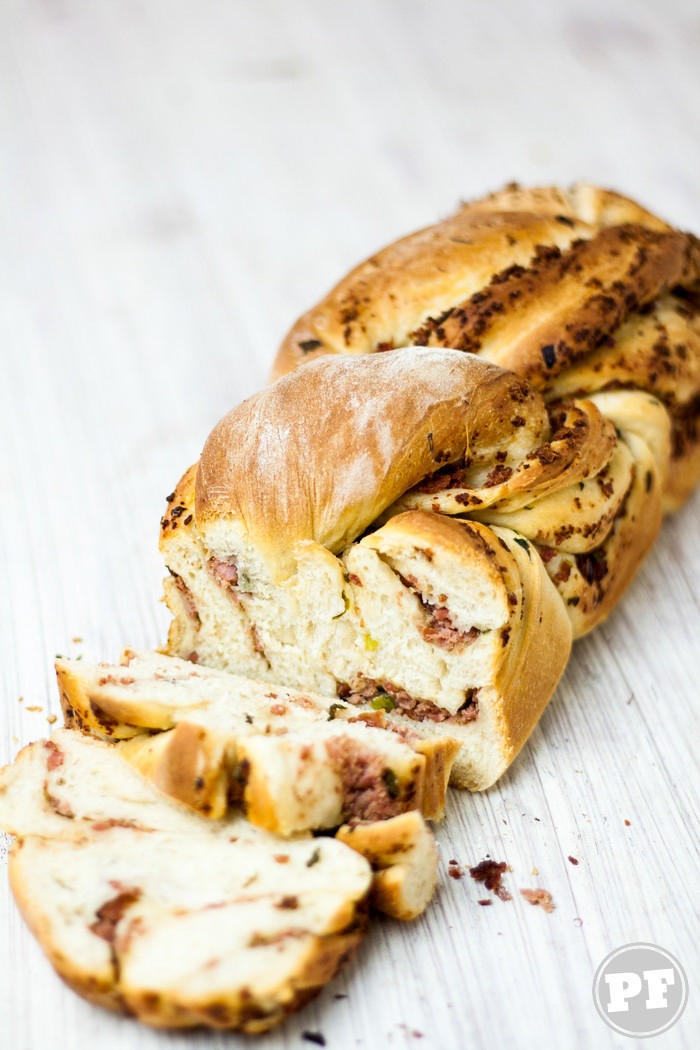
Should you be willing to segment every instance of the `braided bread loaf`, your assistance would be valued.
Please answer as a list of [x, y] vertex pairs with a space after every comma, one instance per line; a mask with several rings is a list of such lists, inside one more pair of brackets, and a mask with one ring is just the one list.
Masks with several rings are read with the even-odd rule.
[[189, 469], [172, 495], [161, 525], [161, 546], [170, 572], [165, 597], [174, 617], [169, 636], [169, 652], [210, 665], [384, 709], [395, 719], [421, 734], [455, 736], [462, 745], [453, 769], [453, 783], [472, 788], [489, 787], [515, 757], [546, 705], [568, 660], [572, 635], [583, 633], [609, 612], [657, 532], [668, 457], [668, 415], [657, 400], [639, 392], [622, 392], [548, 406], [522, 379], [472, 355], [444, 349], [408, 348], [390, 354], [322, 357], [247, 400], [220, 422], [209, 437], [197, 468]]
[[[473, 352], [522, 375], [550, 402], [606, 390], [639, 389], [657, 396], [670, 414], [672, 467], [666, 478], [665, 508], [674, 509], [684, 500], [700, 476], [700, 243], [694, 236], [677, 231], [627, 198], [592, 186], [578, 185], [567, 191], [557, 188], [522, 190], [514, 186], [463, 207], [449, 219], [397, 241], [351, 271], [323, 300], [299, 319], [281, 345], [274, 368], [275, 377], [328, 352], [362, 354], [413, 344], [448, 347]], [[633, 421], [641, 401], [631, 410]]]

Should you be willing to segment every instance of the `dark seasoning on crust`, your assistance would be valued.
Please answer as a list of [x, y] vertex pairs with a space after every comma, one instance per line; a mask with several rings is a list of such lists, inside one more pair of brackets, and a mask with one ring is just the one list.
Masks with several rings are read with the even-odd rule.
[[[513, 265], [494, 275], [487, 286], [474, 294], [465, 302], [450, 308], [436, 318], [429, 318], [408, 336], [414, 345], [442, 346], [475, 353], [482, 349], [484, 337], [501, 323], [508, 323], [508, 308], [517, 300], [520, 305], [546, 295], [548, 289], [566, 280], [576, 281], [585, 269], [616, 255], [628, 257], [627, 271], [605, 285], [597, 277], [590, 281], [592, 292], [567, 319], [567, 337], [541, 342], [538, 355], [549, 372], [559, 371], [599, 345], [633, 312], [650, 303], [691, 265], [692, 244], [687, 245], [685, 236], [675, 231], [659, 232], [634, 224], [602, 228], [592, 240], [577, 239], [564, 252], [556, 246], [538, 245], [528, 266]], [[541, 380], [533, 365], [526, 369], [529, 377]], [[555, 316], [555, 331], [561, 327]]]

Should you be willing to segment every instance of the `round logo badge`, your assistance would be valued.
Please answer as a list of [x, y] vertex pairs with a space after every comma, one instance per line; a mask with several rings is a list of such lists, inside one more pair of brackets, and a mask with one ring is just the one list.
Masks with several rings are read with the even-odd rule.
[[687, 1003], [688, 991], [687, 977], [680, 963], [671, 953], [656, 945], [644, 943], [633, 943], [619, 948], [609, 954], [598, 967], [593, 984], [593, 998], [599, 1014], [610, 1027], [621, 1034], [641, 1038], [657, 1035], [667, 1030], [678, 1021]]

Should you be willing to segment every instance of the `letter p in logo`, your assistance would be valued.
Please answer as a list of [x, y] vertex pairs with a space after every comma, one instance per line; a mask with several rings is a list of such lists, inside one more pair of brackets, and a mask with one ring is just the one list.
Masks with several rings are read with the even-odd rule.
[[641, 992], [642, 984], [640, 976], [634, 972], [619, 972], [604, 975], [604, 980], [609, 989], [609, 1001], [607, 1007], [609, 1013], [627, 1012], [629, 1008], [629, 1000], [634, 998]]

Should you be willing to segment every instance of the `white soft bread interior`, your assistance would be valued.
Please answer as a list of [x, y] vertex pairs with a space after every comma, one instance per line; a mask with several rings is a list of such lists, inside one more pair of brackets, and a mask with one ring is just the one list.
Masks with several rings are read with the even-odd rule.
[[277, 377], [328, 354], [379, 354], [411, 344], [449, 347], [473, 353], [527, 377], [549, 402], [605, 390], [638, 389], [656, 396], [665, 406], [671, 422], [673, 468], [664, 479], [665, 508], [677, 508], [700, 478], [700, 242], [694, 235], [677, 230], [632, 200], [596, 186], [581, 184], [571, 187], [522, 188], [511, 185], [478, 201], [464, 203], [454, 215], [390, 244], [353, 269], [328, 294], [297, 321], [281, 344], [273, 371]]
[[372, 878], [370, 864], [356, 851], [329, 837], [284, 840], [254, 827], [240, 816], [213, 823], [169, 801], [125, 762], [115, 747], [73, 731], [59, 730], [50, 739], [26, 747], [13, 764], [0, 771], [0, 826], [17, 837], [9, 857], [12, 888], [22, 913], [58, 973], [81, 995], [100, 1005], [124, 1011], [153, 1026], [238, 1028], [253, 1032], [267, 1029], [315, 995], [352, 953], [362, 935]]
[[346, 821], [371, 821], [389, 818], [415, 808], [431, 820], [442, 816], [449, 772], [459, 746], [455, 740], [424, 741], [414, 732], [398, 730], [381, 709], [364, 714], [343, 701], [264, 683], [162, 654], [126, 651], [120, 665], [100, 664], [62, 658], [55, 665], [66, 724], [119, 743], [120, 753], [163, 791], [213, 819], [224, 815], [230, 804], [241, 805], [250, 821], [284, 836], [307, 830], [333, 828]]

